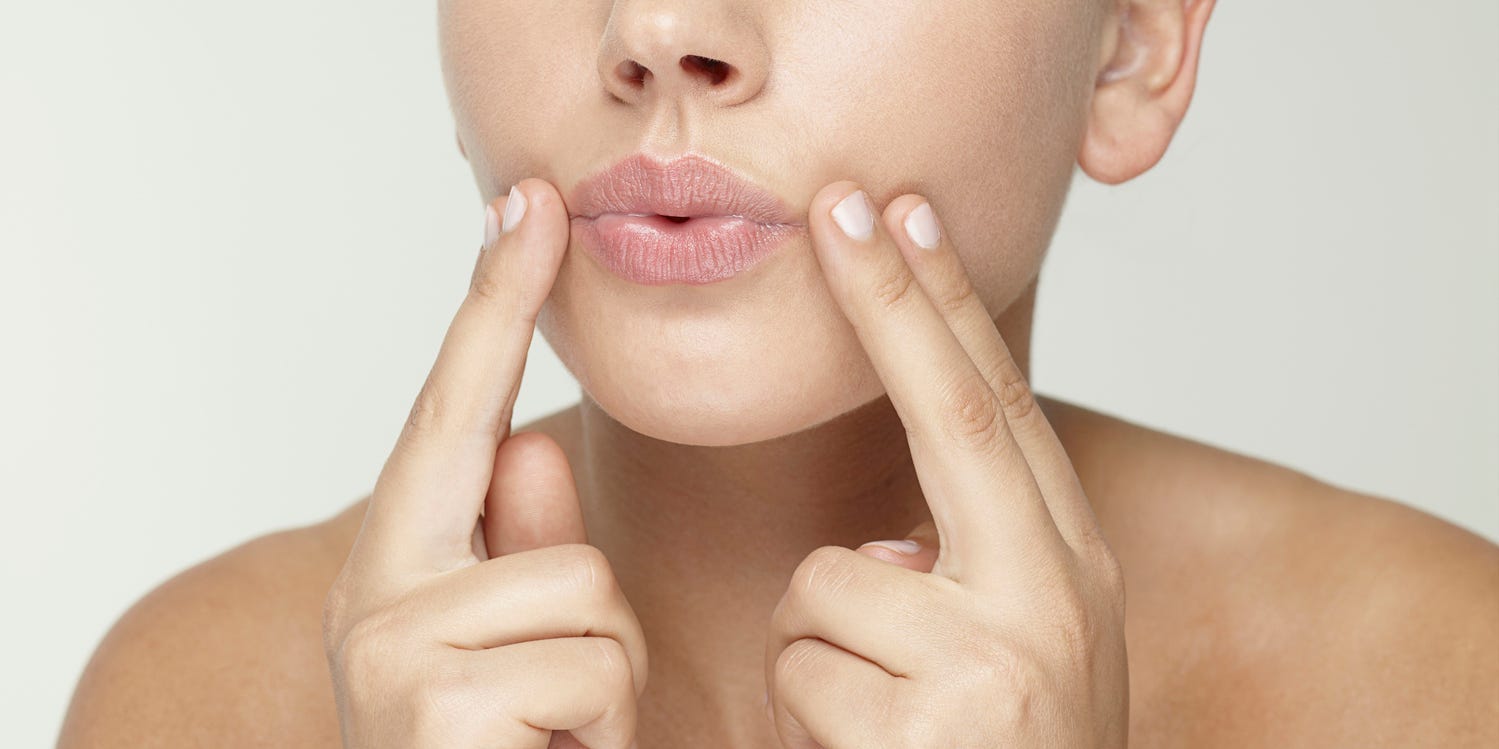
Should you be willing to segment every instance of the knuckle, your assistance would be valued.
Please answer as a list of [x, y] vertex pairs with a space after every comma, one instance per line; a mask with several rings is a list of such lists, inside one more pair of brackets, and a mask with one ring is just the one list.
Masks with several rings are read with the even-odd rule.
[[1124, 619], [1126, 593], [1123, 567], [1114, 553], [1105, 545], [1099, 550], [1097, 567], [1105, 601], [1109, 604], [1109, 612], [1116, 622], [1122, 623]]
[[1003, 725], [1018, 726], [1028, 724], [1036, 707], [1035, 702], [1043, 687], [1040, 669], [1016, 648], [1007, 645], [992, 649], [983, 657], [974, 661], [979, 689], [993, 690], [986, 693], [1004, 695], [1003, 699], [994, 701], [996, 716]]
[[816, 548], [806, 556], [793, 573], [792, 580], [788, 588], [789, 596], [796, 597], [821, 595], [838, 591], [847, 585], [855, 571], [845, 553], [857, 553], [840, 546], [830, 545]]
[[804, 638], [793, 641], [777, 656], [774, 672], [777, 690], [794, 681], [808, 679], [814, 670], [820, 655], [820, 647], [814, 640]]
[[943, 293], [939, 294], [937, 302], [941, 311], [945, 317], [953, 315], [966, 309], [976, 297], [976, 289], [967, 274], [963, 272], [957, 272], [954, 279], [945, 286]]
[[620, 691], [634, 692], [634, 676], [627, 652], [619, 641], [612, 638], [599, 636], [587, 638], [593, 640], [598, 651], [597, 663], [601, 678], [608, 684]]
[[1022, 659], [1016, 649], [1004, 642], [998, 647], [991, 648], [980, 658], [975, 659], [974, 663], [977, 667], [977, 681], [989, 685], [999, 685], [1006, 689], [1013, 689], [1020, 686], [1024, 680], [1024, 668]]
[[941, 423], [945, 435], [961, 447], [972, 449], [992, 445], [999, 432], [1002, 417], [999, 404], [994, 393], [985, 381], [977, 377], [963, 376], [945, 392], [941, 406]]
[[1014, 423], [1029, 418], [1037, 407], [1034, 394], [1030, 385], [1013, 361], [1006, 361], [996, 379], [996, 385], [991, 391], [997, 393], [998, 399], [1006, 418]]
[[322, 638], [325, 654], [332, 655], [336, 653], [344, 636], [345, 624], [350, 607], [348, 594], [343, 584], [335, 580], [325, 596], [322, 612], [321, 628]]
[[402, 438], [401, 449], [412, 450], [424, 442], [440, 439], [440, 435], [463, 436], [495, 435], [503, 427], [509, 424], [511, 413], [508, 406], [491, 415], [485, 409], [469, 404], [455, 402], [461, 399], [446, 396], [429, 380], [419, 392], [408, 414]]
[[613, 588], [616, 584], [611, 565], [607, 558], [599, 548], [590, 544], [573, 543], [564, 545], [561, 551], [563, 562], [559, 571], [566, 584], [574, 590], [581, 591], [590, 602], [599, 603], [613, 599]]
[[918, 288], [915, 277], [907, 265], [903, 261], [888, 270], [882, 270], [874, 282], [871, 291], [871, 296], [883, 310], [894, 311], [913, 301]]
[[1098, 646], [1099, 627], [1085, 594], [1078, 586], [1064, 585], [1059, 587], [1050, 610], [1050, 624], [1057, 638], [1057, 642], [1070, 663], [1076, 664], [1084, 673], [1091, 673], [1091, 663]]
[[419, 734], [429, 736], [450, 735], [460, 726], [481, 706], [477, 704], [477, 683], [479, 676], [463, 666], [459, 659], [449, 659], [436, 661], [412, 687], [412, 701], [416, 706], [414, 720], [420, 728]]
[[494, 257], [495, 248], [491, 248], [481, 262], [477, 264], [471, 276], [468, 291], [469, 298], [481, 304], [489, 304], [506, 299], [513, 293], [509, 284], [505, 282], [497, 267], [499, 258]]
[[343, 673], [368, 675], [388, 667], [395, 650], [389, 630], [388, 618], [378, 613], [361, 619], [353, 624], [336, 645], [333, 659]]
[[418, 393], [408, 413], [405, 425], [406, 432], [413, 436], [425, 436], [439, 432], [449, 410], [448, 405], [429, 376]]
[[505, 319], [520, 319], [529, 324], [535, 323], [538, 292], [526, 283], [518, 283], [516, 276], [522, 270], [511, 267], [518, 253], [502, 251], [498, 246], [488, 251], [491, 255], [478, 265], [471, 277], [467, 296], [469, 305], [484, 310], [486, 315], [496, 314]]
[[1098, 571], [1099, 578], [1103, 583], [1106, 590], [1112, 593], [1122, 600], [1124, 593], [1125, 583], [1123, 567], [1110, 547], [1099, 536], [1099, 541], [1095, 545], [1096, 567]]

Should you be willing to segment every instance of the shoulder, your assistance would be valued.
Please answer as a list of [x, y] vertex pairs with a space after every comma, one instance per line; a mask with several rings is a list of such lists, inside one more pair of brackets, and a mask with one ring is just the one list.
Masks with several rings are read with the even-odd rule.
[[351, 513], [361, 502], [333, 519], [315, 525], [284, 530], [257, 537], [180, 572], [143, 596], [122, 615], [97, 647], [76, 686], [59, 741], [59, 747], [108, 745], [333, 746], [340, 742], [331, 686], [322, 649], [321, 614], [324, 597], [348, 550], [345, 541]]
[[1284, 528], [1273, 536], [1288, 558], [1283, 568], [1261, 578], [1262, 586], [1289, 579], [1278, 605], [1287, 618], [1283, 626], [1264, 631], [1302, 637], [1311, 647], [1283, 660], [1287, 667], [1318, 678], [1291, 692], [1305, 704], [1318, 705], [1349, 719], [1339, 727], [1319, 726], [1330, 737], [1363, 744], [1499, 746], [1499, 649], [1493, 644], [1499, 632], [1499, 547], [1470, 531], [1393, 500], [1310, 481], [1298, 498], [1304, 507], [1288, 515]]
[[[334, 695], [322, 642], [322, 611], [327, 592], [342, 567], [363, 523], [367, 496], [325, 521], [259, 536], [180, 572], [143, 596], [120, 617], [96, 648], [75, 689], [58, 744], [61, 749], [101, 745], [334, 746], [341, 744]], [[574, 406], [518, 426], [513, 431], [542, 431], [567, 448], [574, 444], [578, 418]]]
[[[1285, 467], [1060, 402], [1044, 406], [1054, 421], [1125, 571], [1133, 704], [1138, 693], [1143, 733], [1196, 733], [1206, 743], [1229, 734], [1279, 745], [1474, 745], [1499, 739], [1499, 649], [1492, 644], [1499, 629], [1499, 546], [1460, 527], [1392, 499], [1352, 491]], [[1190, 729], [1171, 716], [1199, 715]]]

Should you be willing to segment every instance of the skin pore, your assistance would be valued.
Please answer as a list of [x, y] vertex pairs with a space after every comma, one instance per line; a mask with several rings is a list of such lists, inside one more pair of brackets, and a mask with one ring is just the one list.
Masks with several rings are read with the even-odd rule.
[[[639, 149], [667, 157], [691, 150], [727, 163], [804, 212], [816, 192], [835, 180], [857, 180], [879, 209], [910, 192], [929, 199], [1020, 370], [1029, 376], [1032, 318], [1040, 269], [1076, 167], [1106, 185], [1131, 180], [1158, 162], [1188, 109], [1212, 0], [697, 0], [439, 0], [442, 65], [461, 150], [487, 203], [527, 176], [547, 180], [565, 195], [583, 177]], [[512, 429], [546, 434], [568, 458], [592, 544], [603, 552], [646, 633], [650, 678], [639, 702], [638, 743], [643, 748], [779, 746], [762, 706], [767, 626], [795, 568], [817, 547], [900, 538], [932, 515], [915, 475], [905, 429], [847, 318], [835, 302], [807, 237], [795, 238], [748, 272], [708, 286], [637, 286], [618, 279], [570, 245], [536, 326], [583, 387], [582, 403]], [[1309, 476], [1038, 395], [1125, 577], [1131, 746], [1487, 746], [1497, 742], [1495, 633], [1499, 626], [1499, 548], [1468, 532], [1397, 503], [1333, 487]], [[134, 605], [101, 643], [78, 686], [58, 745], [339, 746], [340, 736], [320, 627], [325, 596], [366, 520], [367, 498], [322, 523], [261, 536], [179, 574]], [[681, 60], [691, 54], [727, 64], [723, 81]]]

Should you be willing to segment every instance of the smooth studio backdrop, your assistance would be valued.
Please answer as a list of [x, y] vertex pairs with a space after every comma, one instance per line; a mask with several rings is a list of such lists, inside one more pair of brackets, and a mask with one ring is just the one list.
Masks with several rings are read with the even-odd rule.
[[[0, 430], [0, 555], [5, 593], [0, 694], [5, 746], [49, 746], [85, 660], [111, 624], [132, 602], [178, 571], [265, 532], [320, 521], [370, 489], [465, 288], [481, 232], [481, 202], [456, 148], [439, 72], [433, 3], [82, 1], [11, 3], [0, 14], [0, 373], [6, 406]], [[1490, 537], [1499, 537], [1499, 3], [1483, 0], [1412, 3], [1389, 0], [1220, 0], [1206, 34], [1196, 98], [1164, 160], [1133, 183], [1107, 188], [1079, 173], [1040, 284], [1033, 378], [1037, 390], [1152, 426], [1301, 469], [1332, 483], [1405, 501]], [[576, 401], [576, 385], [537, 336], [516, 412], [517, 424]]]

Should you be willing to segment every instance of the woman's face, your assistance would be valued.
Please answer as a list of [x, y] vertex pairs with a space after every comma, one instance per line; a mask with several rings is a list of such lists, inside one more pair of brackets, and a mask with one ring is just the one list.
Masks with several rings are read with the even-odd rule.
[[[669, 158], [690, 150], [724, 162], [783, 199], [805, 221], [808, 202], [821, 187], [838, 180], [857, 180], [880, 208], [898, 195], [917, 192], [930, 200], [992, 314], [1001, 315], [1036, 278], [1070, 183], [1100, 62], [1100, 32], [1108, 6], [1098, 0], [695, 0], [441, 0], [439, 7], [443, 67], [460, 143], [486, 202], [527, 176], [546, 179], [566, 197], [580, 179], [637, 151]], [[741, 444], [793, 433], [829, 420], [884, 393], [851, 327], [828, 291], [807, 234], [802, 230], [760, 263], [731, 278], [708, 284], [642, 285], [615, 276], [580, 249], [575, 235], [537, 326], [591, 398], [630, 429], [667, 441], [705, 445]], [[687, 54], [725, 62], [735, 72], [715, 86], [706, 70], [680, 64]]]

